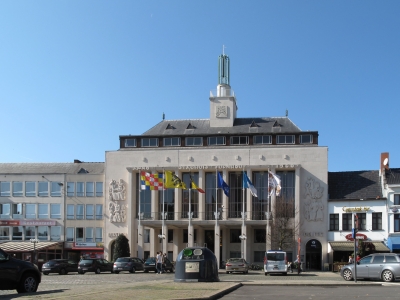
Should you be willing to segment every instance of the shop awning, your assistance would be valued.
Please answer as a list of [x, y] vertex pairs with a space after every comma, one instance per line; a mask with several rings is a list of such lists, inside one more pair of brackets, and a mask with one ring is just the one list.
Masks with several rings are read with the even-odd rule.
[[[337, 241], [333, 241], [328, 243], [331, 245], [333, 251], [354, 251], [354, 242], [352, 241], [341, 241], [335, 242]], [[380, 252], [389, 252], [390, 250], [383, 242], [379, 241], [367, 241], [371, 243], [375, 246], [375, 251]]]
[[[1, 243], [0, 246], [1, 249], [6, 252], [29, 252], [34, 251], [34, 244], [29, 241], [30, 242], [9, 242]], [[40, 243], [36, 243], [35, 247], [36, 251], [38, 251], [54, 246], [59, 245], [62, 247], [63, 242], [38, 242]]]
[[392, 251], [394, 250], [399, 250], [400, 248], [400, 237], [391, 237], [389, 236], [387, 240], [387, 246], [389, 247], [390, 251], [394, 252]]

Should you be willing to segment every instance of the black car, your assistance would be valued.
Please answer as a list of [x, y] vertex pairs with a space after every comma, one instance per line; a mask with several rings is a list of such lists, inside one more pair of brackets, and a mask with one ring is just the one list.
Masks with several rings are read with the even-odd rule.
[[143, 271], [144, 269], [144, 262], [140, 258], [132, 257], [120, 257], [114, 262], [113, 269], [114, 273], [118, 274], [119, 272], [124, 271], [128, 271], [131, 273], [135, 273], [135, 271]]
[[[144, 272], [147, 272], [152, 271], [157, 272], [156, 263], [156, 257], [150, 257], [145, 261], [144, 268]], [[175, 271], [175, 268], [168, 258], [164, 258], [163, 271], [167, 272], [168, 271], [172, 273]]]
[[16, 259], [12, 257], [1, 249], [0, 250], [0, 290], [9, 290], [16, 289], [18, 293], [36, 292], [41, 281], [41, 273], [36, 265], [29, 262]]
[[42, 272], [44, 275], [48, 275], [50, 273], [57, 273], [61, 275], [65, 275], [69, 272], [78, 272], [78, 263], [76, 262], [70, 261], [67, 259], [53, 259], [43, 264], [42, 268]]
[[109, 272], [113, 273], [113, 263], [109, 262], [108, 261], [104, 259], [94, 258], [89, 258], [85, 259], [82, 259], [78, 264], [78, 272], [79, 274], [83, 274], [87, 272], [96, 272], [94, 273], [99, 274], [102, 272]]

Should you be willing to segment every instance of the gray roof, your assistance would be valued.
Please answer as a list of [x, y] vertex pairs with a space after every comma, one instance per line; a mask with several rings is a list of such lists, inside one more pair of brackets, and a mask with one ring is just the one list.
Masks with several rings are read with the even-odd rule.
[[390, 169], [385, 171], [385, 177], [387, 181], [387, 184], [399, 184], [400, 182], [400, 169], [398, 168], [392, 168]]
[[379, 171], [372, 170], [374, 171], [360, 171], [338, 172], [328, 172], [328, 189], [329, 199], [349, 199], [379, 199], [383, 197], [382, 192], [379, 175]]
[[[104, 174], [105, 163], [101, 162], [89, 163], [82, 162], [84, 163], [0, 163], [0, 174], [77, 174], [81, 171], [90, 174]], [[86, 170], [87, 172], [83, 171]]]
[[195, 135], [232, 134], [267, 133], [292, 133], [303, 132], [287, 117], [280, 117], [272, 118], [267, 117], [263, 118], [236, 118], [232, 127], [210, 127], [210, 119], [193, 119], [171, 120], [164, 120], [157, 124], [153, 127], [143, 133], [143, 135], [150, 136], [175, 135]]

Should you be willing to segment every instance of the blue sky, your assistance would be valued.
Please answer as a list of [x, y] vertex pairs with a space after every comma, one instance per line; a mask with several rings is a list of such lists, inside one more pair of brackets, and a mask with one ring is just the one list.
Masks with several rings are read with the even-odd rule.
[[328, 146], [328, 171], [378, 170], [381, 152], [390, 152], [390, 167], [400, 167], [400, 139], [396, 137], [400, 89], [400, 1], [284, 1], [170, 1], [61, 1], [35, 1], [1, 0], [0, 5], [0, 69], [1, 137], [0, 162], [71, 162], [75, 159], [91, 162], [105, 161], [105, 152], [119, 149], [119, 135], [140, 134], [161, 121], [164, 111], [166, 119], [209, 118], [209, 92], [217, 86], [217, 62], [224, 44], [231, 61], [231, 85], [237, 97], [238, 117], [283, 117], [287, 108], [291, 120], [302, 130], [319, 131], [319, 146]]

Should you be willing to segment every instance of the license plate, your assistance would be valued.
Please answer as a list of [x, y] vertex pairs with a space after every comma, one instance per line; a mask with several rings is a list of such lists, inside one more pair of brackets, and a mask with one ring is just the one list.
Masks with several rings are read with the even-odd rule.
[[154, 266], [156, 264], [149, 264], [150, 266]]
[[89, 270], [86, 268], [81, 269], [84, 271], [85, 271]]
[[233, 268], [233, 270], [238, 270], [238, 268]]
[[122, 270], [124, 268], [118, 268], [118, 270]]

